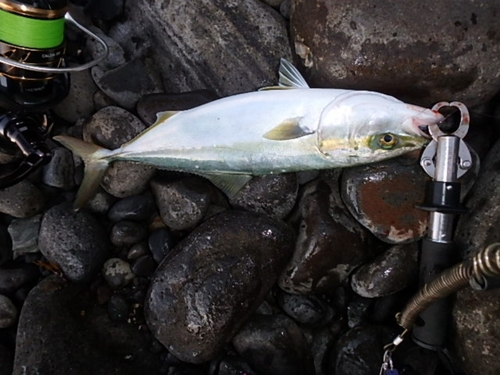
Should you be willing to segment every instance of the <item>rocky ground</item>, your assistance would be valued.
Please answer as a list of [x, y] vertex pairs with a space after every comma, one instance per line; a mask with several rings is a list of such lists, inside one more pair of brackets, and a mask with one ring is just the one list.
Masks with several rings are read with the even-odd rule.
[[[379, 373], [384, 346], [400, 333], [394, 318], [417, 288], [419, 240], [425, 235], [428, 214], [415, 208], [423, 199], [427, 177], [418, 163], [418, 153], [374, 165], [348, 169], [257, 177], [230, 201], [205, 179], [117, 161], [106, 174], [99, 193], [77, 214], [71, 206], [83, 173], [82, 162], [49, 138], [53, 159], [43, 169], [16, 185], [0, 191], [0, 374], [79, 374], [342, 375]], [[364, 0], [334, 1], [302, 0], [198, 0], [194, 1], [142, 0], [74, 0], [70, 12], [108, 41], [111, 56], [90, 71], [73, 74], [70, 95], [53, 110], [57, 121], [53, 134], [69, 134], [114, 149], [151, 125], [158, 111], [187, 109], [221, 97], [276, 84], [279, 59], [283, 57], [298, 65], [311, 86], [378, 90], [419, 105], [430, 106], [439, 101], [461, 100], [472, 110], [471, 129], [466, 139], [474, 152], [475, 167], [462, 178], [464, 200], [470, 211], [459, 219], [455, 234], [460, 253], [466, 257], [500, 239], [498, 219], [500, 145], [497, 141], [500, 109], [496, 95], [500, 90], [500, 5], [494, 1], [404, 1], [377, 5]], [[500, 311], [497, 290], [479, 293], [468, 289], [456, 295], [447, 351], [454, 367], [470, 375], [498, 374]], [[426, 375], [453, 373], [441, 354], [419, 348], [408, 339], [393, 357], [400, 373]], [[85, 55], [97, 55], [100, 50], [96, 41], [86, 40]]]

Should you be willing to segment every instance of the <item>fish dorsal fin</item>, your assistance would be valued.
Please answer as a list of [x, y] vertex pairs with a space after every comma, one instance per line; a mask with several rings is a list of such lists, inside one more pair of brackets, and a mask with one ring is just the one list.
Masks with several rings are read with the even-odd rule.
[[230, 198], [234, 196], [239, 191], [254, 177], [246, 174], [234, 174], [212, 173], [196, 173], [199, 175], [211, 181], [215, 186], [221, 190]]
[[282, 58], [280, 61], [279, 74], [279, 86], [290, 88], [309, 88], [309, 86], [301, 74], [294, 65], [293, 65], [287, 60]]
[[270, 140], [281, 141], [294, 139], [299, 138], [313, 133], [315, 132], [300, 125], [301, 117], [297, 117], [295, 118], [287, 119], [263, 135], [263, 137]]
[[162, 123], [163, 123], [173, 116], [179, 113], [181, 111], [165, 111], [161, 112], [158, 112], [156, 116], [157, 116], [157, 118], [155, 122], [149, 127], [152, 128]]

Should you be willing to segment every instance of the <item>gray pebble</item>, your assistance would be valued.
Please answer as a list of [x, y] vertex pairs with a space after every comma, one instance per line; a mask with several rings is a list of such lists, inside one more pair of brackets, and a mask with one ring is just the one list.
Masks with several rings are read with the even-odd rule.
[[20, 287], [31, 285], [39, 278], [40, 274], [37, 267], [33, 265], [29, 264], [25, 264], [18, 268], [0, 268], [0, 294], [13, 295]]
[[110, 238], [113, 245], [118, 246], [129, 247], [139, 242], [144, 239], [147, 235], [146, 229], [142, 223], [133, 222], [124, 220], [114, 224], [111, 231]]
[[30, 182], [25, 179], [14, 185], [4, 189], [0, 189], [0, 212], [17, 218], [24, 218], [33, 216], [40, 213], [45, 203], [45, 198], [42, 192]]
[[14, 253], [14, 257], [28, 253], [34, 253], [39, 251], [38, 246], [38, 237], [42, 215], [36, 215], [32, 217], [24, 219], [16, 219], [11, 222], [8, 228], [8, 231], [12, 240], [12, 250]]
[[127, 254], [127, 259], [131, 260], [135, 260], [139, 258], [144, 255], [148, 254], [149, 249], [147, 243], [141, 242], [133, 245], [132, 245]]
[[211, 202], [211, 188], [206, 180], [193, 176], [174, 181], [166, 181], [156, 180], [152, 181], [151, 185], [156, 202], [163, 222], [170, 228], [174, 230], [185, 230], [193, 228], [203, 220], [207, 212]]
[[18, 316], [18, 310], [10, 299], [4, 295], [0, 295], [0, 329], [9, 327], [15, 324], [17, 320]]
[[61, 147], [58, 147], [52, 150], [52, 157], [49, 163], [43, 167], [42, 181], [47, 185], [53, 187], [65, 190], [69, 190], [75, 186], [74, 177], [74, 166], [72, 154], [69, 150]]
[[297, 322], [301, 324], [313, 326], [321, 325], [325, 325], [329, 323], [333, 317], [333, 310], [323, 301], [318, 297], [312, 296], [295, 295], [280, 291], [276, 299], [278, 304], [285, 313]]
[[85, 206], [86, 208], [94, 213], [102, 215], [106, 215], [110, 208], [116, 200], [116, 198], [101, 188], [99, 188], [95, 195], [89, 199]]
[[75, 212], [70, 203], [64, 203], [50, 208], [45, 212], [41, 224], [39, 238], [39, 249], [49, 261], [57, 263], [61, 268], [64, 274], [69, 280], [76, 281], [88, 280], [98, 272], [109, 248], [107, 236], [102, 225], [89, 212], [82, 210]]
[[151, 233], [149, 237], [148, 242], [149, 249], [154, 259], [159, 264], [164, 258], [172, 249], [176, 243], [173, 235], [169, 229], [165, 228], [157, 228]]
[[103, 276], [108, 285], [113, 289], [118, 289], [123, 287], [129, 284], [135, 277], [130, 267], [130, 264], [118, 258], [111, 258], [106, 261], [103, 266], [102, 271]]
[[135, 261], [132, 266], [132, 272], [137, 276], [147, 277], [152, 276], [158, 265], [158, 263], [154, 260], [152, 256], [148, 255], [144, 255], [137, 259]]
[[152, 218], [156, 212], [155, 202], [150, 194], [141, 194], [143, 195], [131, 196], [118, 200], [110, 209], [108, 213], [108, 218], [113, 222], [117, 222], [123, 220], [142, 221], [146, 221]]

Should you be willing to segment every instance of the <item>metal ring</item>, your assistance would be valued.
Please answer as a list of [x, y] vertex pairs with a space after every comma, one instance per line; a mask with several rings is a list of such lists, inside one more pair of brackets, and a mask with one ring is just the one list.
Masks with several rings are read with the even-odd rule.
[[[452, 134], [459, 137], [459, 138], [463, 139], [467, 133], [469, 129], [470, 121], [470, 117], [469, 112], [467, 108], [463, 103], [455, 101], [450, 103], [445, 101], [435, 104], [432, 108], [433, 111], [438, 111], [444, 107], [455, 107], [459, 109], [461, 113], [461, 119], [460, 124], [457, 130]], [[429, 125], [429, 132], [433, 139], [438, 140], [436, 139], [441, 136], [452, 135], [443, 132], [437, 124]]]

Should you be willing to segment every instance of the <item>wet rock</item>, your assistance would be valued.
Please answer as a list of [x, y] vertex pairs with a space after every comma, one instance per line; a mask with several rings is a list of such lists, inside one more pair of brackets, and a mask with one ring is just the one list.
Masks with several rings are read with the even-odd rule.
[[103, 266], [102, 271], [103, 276], [108, 285], [113, 289], [118, 289], [123, 287], [130, 283], [135, 277], [131, 270], [129, 263], [118, 258], [111, 258], [106, 261]]
[[15, 293], [19, 289], [24, 286], [30, 286], [39, 278], [40, 274], [38, 270], [34, 265], [27, 264], [17, 268], [11, 268], [7, 269], [3, 268], [0, 268], [0, 294], [11, 295]]
[[[454, 327], [454, 344], [465, 371], [471, 375], [488, 374], [496, 374], [500, 369], [498, 362], [500, 354], [500, 347], [496, 333], [500, 328], [498, 319], [493, 318], [500, 315], [500, 308], [498, 301], [500, 294], [499, 288], [484, 292], [478, 292], [467, 288], [457, 294], [453, 315]], [[500, 242], [500, 233], [494, 224], [500, 219], [500, 208], [497, 203], [500, 198], [500, 176], [498, 169], [500, 158], [500, 145], [498, 141], [488, 154], [482, 165], [482, 169], [474, 187], [465, 203], [470, 210], [459, 219], [456, 231], [455, 241], [465, 258], [471, 257], [491, 244]]]
[[83, 70], [85, 71], [71, 73], [70, 89], [68, 95], [59, 103], [54, 108], [54, 112], [63, 119], [71, 123], [76, 122], [79, 118], [91, 116], [95, 110], [93, 96], [98, 89], [92, 78], [89, 70]]
[[131, 196], [117, 201], [110, 209], [108, 213], [108, 217], [112, 222], [116, 222], [124, 220], [139, 221], [147, 221], [153, 217], [156, 212], [155, 202], [150, 194], [142, 194], [144, 195]]
[[74, 165], [72, 155], [70, 151], [61, 147], [59, 147], [52, 150], [52, 157], [49, 163], [43, 167], [42, 180], [46, 185], [65, 190], [68, 190], [74, 187]]
[[315, 369], [315, 374], [325, 374], [325, 359], [331, 350], [337, 337], [328, 327], [326, 327], [312, 332], [312, 341], [310, 345], [313, 356]]
[[[110, 31], [110, 35], [118, 41], [132, 57], [142, 53], [149, 47], [167, 87], [171, 92], [183, 92], [211, 87], [220, 97], [253, 90], [276, 82], [276, 74], [280, 57], [290, 59], [291, 53], [285, 22], [277, 12], [259, 1], [253, 0], [243, 2], [229, 3], [223, 0], [210, 0], [193, 7], [187, 3], [140, 0], [134, 3], [126, 3], [129, 18], [122, 23], [114, 26]], [[198, 51], [194, 55], [185, 51]], [[268, 52], [262, 54], [263, 49]]]
[[105, 94], [116, 102], [120, 106], [126, 109], [131, 110], [135, 109], [136, 104], [143, 95], [163, 91], [162, 82], [156, 79], [151, 67], [146, 64], [140, 59], [136, 58], [112, 70], [104, 71], [99, 67], [92, 68], [92, 76], [97, 85]]
[[365, 324], [367, 320], [370, 307], [373, 303], [373, 300], [356, 295], [354, 295], [349, 302], [347, 306], [347, 325], [350, 329], [361, 326]]
[[30, 182], [27, 180], [22, 180], [22, 181], [14, 185], [4, 189], [0, 189], [0, 212], [17, 218], [25, 218], [33, 216], [40, 213], [45, 203], [45, 198], [41, 191]]
[[184, 230], [192, 228], [203, 220], [207, 212], [211, 202], [211, 188], [206, 180], [193, 176], [174, 181], [168, 181], [154, 180], [151, 184], [153, 194], [163, 222], [170, 228], [174, 230]]
[[[19, 375], [28, 373], [53, 374], [132, 374], [145, 373], [156, 374], [161, 365], [160, 356], [147, 350], [152, 339], [150, 334], [134, 325], [120, 322], [111, 323], [105, 307], [98, 306], [95, 301], [82, 298], [82, 295], [88, 295], [81, 284], [73, 284], [61, 285], [59, 279], [54, 276], [45, 279], [32, 290], [22, 309], [19, 321], [13, 375]], [[61, 355], [61, 353], [78, 353], [72, 356]]]
[[318, 297], [314, 296], [307, 296], [295, 295], [283, 292], [280, 292], [277, 296], [276, 300], [281, 309], [296, 322], [306, 325], [314, 326], [322, 324], [326, 324], [333, 318], [334, 312], [325, 302]]
[[16, 219], [11, 222], [8, 229], [12, 242], [12, 250], [16, 257], [23, 254], [38, 252], [38, 236], [42, 215], [37, 215], [26, 219]]
[[17, 309], [11, 300], [7, 297], [3, 295], [0, 295], [0, 329], [9, 327], [15, 324], [18, 317], [18, 313]]
[[153, 231], [150, 235], [148, 241], [148, 245], [153, 257], [156, 262], [160, 263], [163, 259], [172, 249], [175, 245], [175, 240], [170, 230], [166, 228], [158, 228]]
[[297, 325], [290, 319], [282, 315], [262, 316], [264, 315], [253, 315], [236, 335], [233, 340], [233, 345], [240, 356], [245, 359], [256, 372], [261, 375], [311, 375], [315, 373], [313, 360], [311, 352], [303, 333]]
[[137, 276], [141, 276], [148, 277], [152, 275], [157, 268], [158, 264], [151, 255], [143, 255], [134, 262], [132, 266], [132, 272]]
[[147, 254], [148, 254], [148, 245], [143, 242], [139, 242], [141, 243], [134, 244], [129, 250], [127, 254], [127, 259], [131, 260], [135, 260]]
[[169, 94], [161, 93], [145, 95], [139, 101], [137, 105], [137, 112], [140, 119], [146, 124], [152, 124], [156, 121], [158, 112], [169, 111], [181, 111], [193, 108], [205, 104], [218, 98], [212, 91], [206, 90], [195, 91], [176, 94]]
[[[111, 149], [117, 148], [130, 140], [146, 128], [144, 124], [136, 117], [129, 112], [119, 107], [106, 107], [95, 113], [90, 120], [84, 125], [83, 134], [84, 141], [95, 143], [106, 148]], [[149, 179], [154, 174], [154, 168], [144, 165], [119, 161], [112, 164], [104, 176], [102, 183], [103, 188], [113, 196], [122, 198], [127, 196], [139, 194], [147, 188]]]
[[416, 242], [410, 244], [393, 246], [368, 263], [364, 265], [353, 273], [351, 281], [351, 286], [353, 290], [361, 296], [368, 298], [373, 298], [380, 297], [395, 293], [405, 288], [413, 282], [417, 280], [419, 271], [417, 258], [418, 256], [418, 247]]
[[94, 213], [102, 215], [106, 215], [112, 205], [116, 202], [116, 198], [110, 194], [100, 187], [94, 196], [90, 198], [86, 204], [86, 208], [90, 211]]
[[217, 215], [203, 223], [169, 253], [159, 266], [151, 282], [145, 305], [145, 312], [148, 325], [155, 336], [170, 352], [183, 361], [194, 363], [200, 363], [214, 358], [231, 338], [249, 315], [259, 306], [277, 278], [293, 249], [293, 234], [283, 223], [245, 212], [228, 212]]
[[371, 2], [359, 0], [354, 3], [349, 1], [324, 2], [319, 6], [315, 0], [295, 0], [292, 7], [291, 26], [292, 40], [312, 86], [361, 89], [385, 92], [415, 104], [429, 106], [446, 98], [453, 98], [470, 106], [486, 101], [498, 92], [500, 80], [496, 73], [500, 66], [500, 48], [497, 42], [499, 34], [495, 16], [500, 10], [500, 5], [494, 0], [488, 1], [480, 7], [468, 1], [457, 3], [449, 1], [438, 2], [427, 0], [421, 3], [422, 8], [415, 8], [410, 0], [375, 5]]
[[143, 240], [147, 235], [146, 229], [143, 224], [135, 222], [125, 220], [115, 223], [112, 228], [110, 238], [113, 245], [118, 246], [128, 247]]
[[85, 4], [84, 10], [87, 15], [92, 18], [106, 21], [110, 21], [118, 17], [122, 14], [124, 5], [124, 0], [115, 0], [103, 2], [98, 0], [90, 0]]
[[391, 244], [412, 242], [424, 236], [427, 228], [428, 212], [416, 208], [415, 206], [423, 203], [426, 182], [429, 178], [418, 163], [417, 154], [411, 156], [389, 160], [382, 163], [346, 169], [343, 175], [341, 191], [342, 197], [353, 216], [377, 237], [383, 241]]
[[78, 281], [87, 280], [94, 276], [100, 269], [109, 248], [107, 237], [102, 226], [90, 213], [83, 210], [75, 212], [70, 203], [64, 203], [53, 207], [46, 211], [42, 219], [39, 236], [39, 249], [48, 260], [58, 264], [67, 278], [72, 281]]
[[358, 327], [350, 330], [337, 341], [333, 349], [328, 362], [328, 375], [371, 375], [379, 372], [384, 351], [384, 346], [393, 340], [396, 334], [388, 328], [380, 326], [366, 326], [364, 327]]
[[293, 258], [280, 278], [279, 284], [282, 289], [293, 294], [322, 293], [332, 293], [341, 281], [345, 280], [353, 269], [371, 256], [370, 236], [364, 229], [344, 212], [342, 207], [336, 205], [331, 211], [328, 204], [332, 196], [332, 190], [328, 184], [322, 181], [317, 181], [310, 184], [305, 188], [299, 201], [298, 216], [299, 235], [297, 241]]
[[259, 176], [254, 178], [250, 181], [234, 196], [230, 200], [230, 204], [236, 209], [241, 209], [270, 216], [279, 219], [284, 219], [290, 212], [294, 206], [297, 197], [298, 189], [297, 177], [296, 173], [287, 173], [287, 174]]

